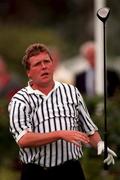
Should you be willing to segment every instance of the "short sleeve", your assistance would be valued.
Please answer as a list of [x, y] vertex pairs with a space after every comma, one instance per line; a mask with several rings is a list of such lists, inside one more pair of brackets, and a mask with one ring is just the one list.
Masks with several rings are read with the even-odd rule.
[[10, 131], [13, 137], [16, 141], [17, 143], [21, 137], [26, 133], [29, 131], [32, 131], [31, 119], [30, 117], [29, 108], [26, 104], [21, 101], [17, 100], [11, 100], [10, 104], [9, 104], [8, 108], [10, 123]]
[[93, 133], [98, 130], [97, 126], [95, 124], [92, 120], [90, 116], [85, 103], [82, 96], [78, 90], [76, 87], [76, 89], [78, 102], [78, 106], [79, 126], [82, 131], [87, 133], [89, 135], [95, 134]]

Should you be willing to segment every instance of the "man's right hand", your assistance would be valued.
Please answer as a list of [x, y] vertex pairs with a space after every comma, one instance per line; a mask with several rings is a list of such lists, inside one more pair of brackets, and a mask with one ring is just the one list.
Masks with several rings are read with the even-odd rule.
[[81, 144], [80, 143], [88, 144], [89, 142], [89, 137], [87, 136], [88, 135], [79, 131], [69, 130], [70, 131], [64, 130], [66, 131], [59, 131], [60, 135], [61, 138], [68, 142], [73, 143], [79, 147], [80, 147]]

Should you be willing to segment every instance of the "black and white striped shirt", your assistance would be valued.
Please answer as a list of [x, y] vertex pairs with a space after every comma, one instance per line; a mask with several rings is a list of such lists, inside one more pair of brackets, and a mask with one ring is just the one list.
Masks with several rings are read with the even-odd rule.
[[[30, 85], [22, 89], [15, 94], [12, 99], [9, 105], [10, 126], [10, 130], [17, 143], [21, 137], [27, 132], [27, 130], [34, 132], [38, 132], [43, 133], [55, 131], [60, 130], [79, 130], [88, 134], [93, 134], [97, 129], [96, 125], [93, 122], [90, 117], [86, 107], [80, 94], [78, 90], [74, 86], [63, 83], [55, 82], [55, 86], [53, 90], [46, 96], [41, 92], [37, 90], [33, 90]], [[71, 143], [67, 142], [63, 140], [57, 140], [57, 141], [49, 144], [38, 147], [30, 148], [20, 148], [20, 158], [22, 162], [27, 163], [35, 163], [45, 167], [49, 167], [58, 165], [68, 160], [73, 159], [77, 159], [81, 157], [83, 153], [82, 149]]]

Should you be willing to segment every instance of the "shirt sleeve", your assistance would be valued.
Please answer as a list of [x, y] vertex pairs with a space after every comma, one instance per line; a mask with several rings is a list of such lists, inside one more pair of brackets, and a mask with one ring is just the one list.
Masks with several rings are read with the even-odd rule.
[[78, 92], [78, 88], [77, 90], [78, 106], [79, 122], [79, 126], [82, 131], [88, 133], [86, 134], [91, 135], [95, 133], [95, 131], [99, 130], [98, 129], [98, 128], [92, 120], [90, 116], [84, 101], [79, 91]]
[[12, 100], [9, 105], [8, 108], [9, 113], [10, 125], [10, 131], [13, 137], [16, 141], [17, 143], [21, 137], [26, 133], [29, 131], [32, 131], [31, 119], [30, 116], [29, 109], [26, 104], [20, 101], [14, 100]]

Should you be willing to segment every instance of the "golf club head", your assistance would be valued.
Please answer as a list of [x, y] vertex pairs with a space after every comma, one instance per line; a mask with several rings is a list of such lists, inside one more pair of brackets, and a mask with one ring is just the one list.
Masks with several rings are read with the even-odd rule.
[[97, 11], [97, 15], [100, 20], [104, 23], [107, 19], [110, 13], [110, 8], [106, 7], [102, 8], [101, 8]]

